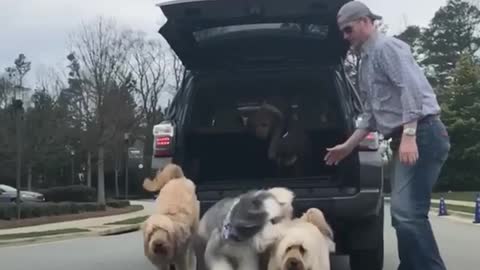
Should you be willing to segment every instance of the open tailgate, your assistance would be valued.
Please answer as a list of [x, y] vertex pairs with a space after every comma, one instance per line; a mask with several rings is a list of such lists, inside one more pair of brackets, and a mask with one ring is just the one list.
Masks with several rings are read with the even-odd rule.
[[341, 6], [350, 0], [176, 0], [158, 4], [167, 19], [166, 24], [162, 26], [159, 32], [167, 41], [186, 67], [190, 69], [221, 68], [243, 65], [259, 65], [267, 63], [276, 64], [294, 61], [304, 64], [327, 65], [340, 62], [348, 50], [348, 45], [343, 39], [336, 25], [336, 13]]

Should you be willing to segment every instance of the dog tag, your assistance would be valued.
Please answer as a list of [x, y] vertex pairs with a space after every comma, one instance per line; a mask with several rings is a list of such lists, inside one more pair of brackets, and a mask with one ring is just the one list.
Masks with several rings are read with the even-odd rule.
[[230, 224], [225, 224], [223, 227], [222, 231], [222, 235], [223, 239], [227, 240], [228, 239], [230, 234], [231, 226]]

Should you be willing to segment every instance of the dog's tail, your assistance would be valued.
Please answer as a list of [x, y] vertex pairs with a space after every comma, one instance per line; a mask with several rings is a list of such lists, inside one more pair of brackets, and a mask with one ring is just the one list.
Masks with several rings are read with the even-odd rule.
[[301, 219], [302, 219], [316, 226], [322, 234], [332, 240], [334, 239], [334, 236], [333, 231], [330, 226], [327, 222], [324, 216], [322, 211], [317, 208], [310, 208], [302, 215]]
[[158, 170], [156, 175], [154, 179], [146, 178], [145, 179], [143, 183], [143, 188], [148, 191], [151, 192], [157, 192], [163, 188], [170, 180], [184, 177], [184, 175], [183, 171], [181, 167], [175, 164], [170, 163], [166, 165], [163, 169], [164, 170]]

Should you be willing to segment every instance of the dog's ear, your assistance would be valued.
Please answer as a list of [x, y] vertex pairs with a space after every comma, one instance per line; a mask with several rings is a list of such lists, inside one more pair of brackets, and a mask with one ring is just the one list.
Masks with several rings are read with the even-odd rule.
[[166, 231], [168, 235], [169, 241], [172, 245], [174, 245], [175, 250], [180, 250], [185, 247], [182, 246], [188, 241], [188, 240], [192, 235], [192, 233], [187, 225], [183, 224], [184, 225], [177, 224], [179, 225], [172, 228], [173, 231]]
[[155, 231], [155, 227], [152, 223], [147, 220], [148, 221], [144, 222], [142, 226], [143, 230], [144, 239], [149, 242], [152, 236]]

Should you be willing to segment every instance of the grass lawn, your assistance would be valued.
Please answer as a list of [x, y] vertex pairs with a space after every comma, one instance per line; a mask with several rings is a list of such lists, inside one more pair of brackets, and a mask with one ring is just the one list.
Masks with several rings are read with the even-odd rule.
[[10, 234], [0, 235], [0, 240], [10, 240], [20, 238], [27, 238], [45, 236], [49, 236], [54, 235], [72, 233], [86, 232], [90, 231], [86, 229], [73, 228], [69, 228], [67, 229], [53, 230], [37, 232], [22, 233]]
[[450, 193], [446, 192], [438, 193], [433, 193], [432, 196], [433, 199], [439, 199], [443, 196], [446, 200], [450, 199], [451, 200], [465, 201], [474, 202], [476, 198], [476, 197], [478, 193], [479, 195], [480, 191], [471, 191], [467, 192], [452, 192]]
[[140, 217], [132, 218], [115, 222], [109, 223], [104, 224], [106, 225], [123, 225], [136, 224], [141, 223], [147, 219], [149, 217], [147, 216], [142, 216]]

